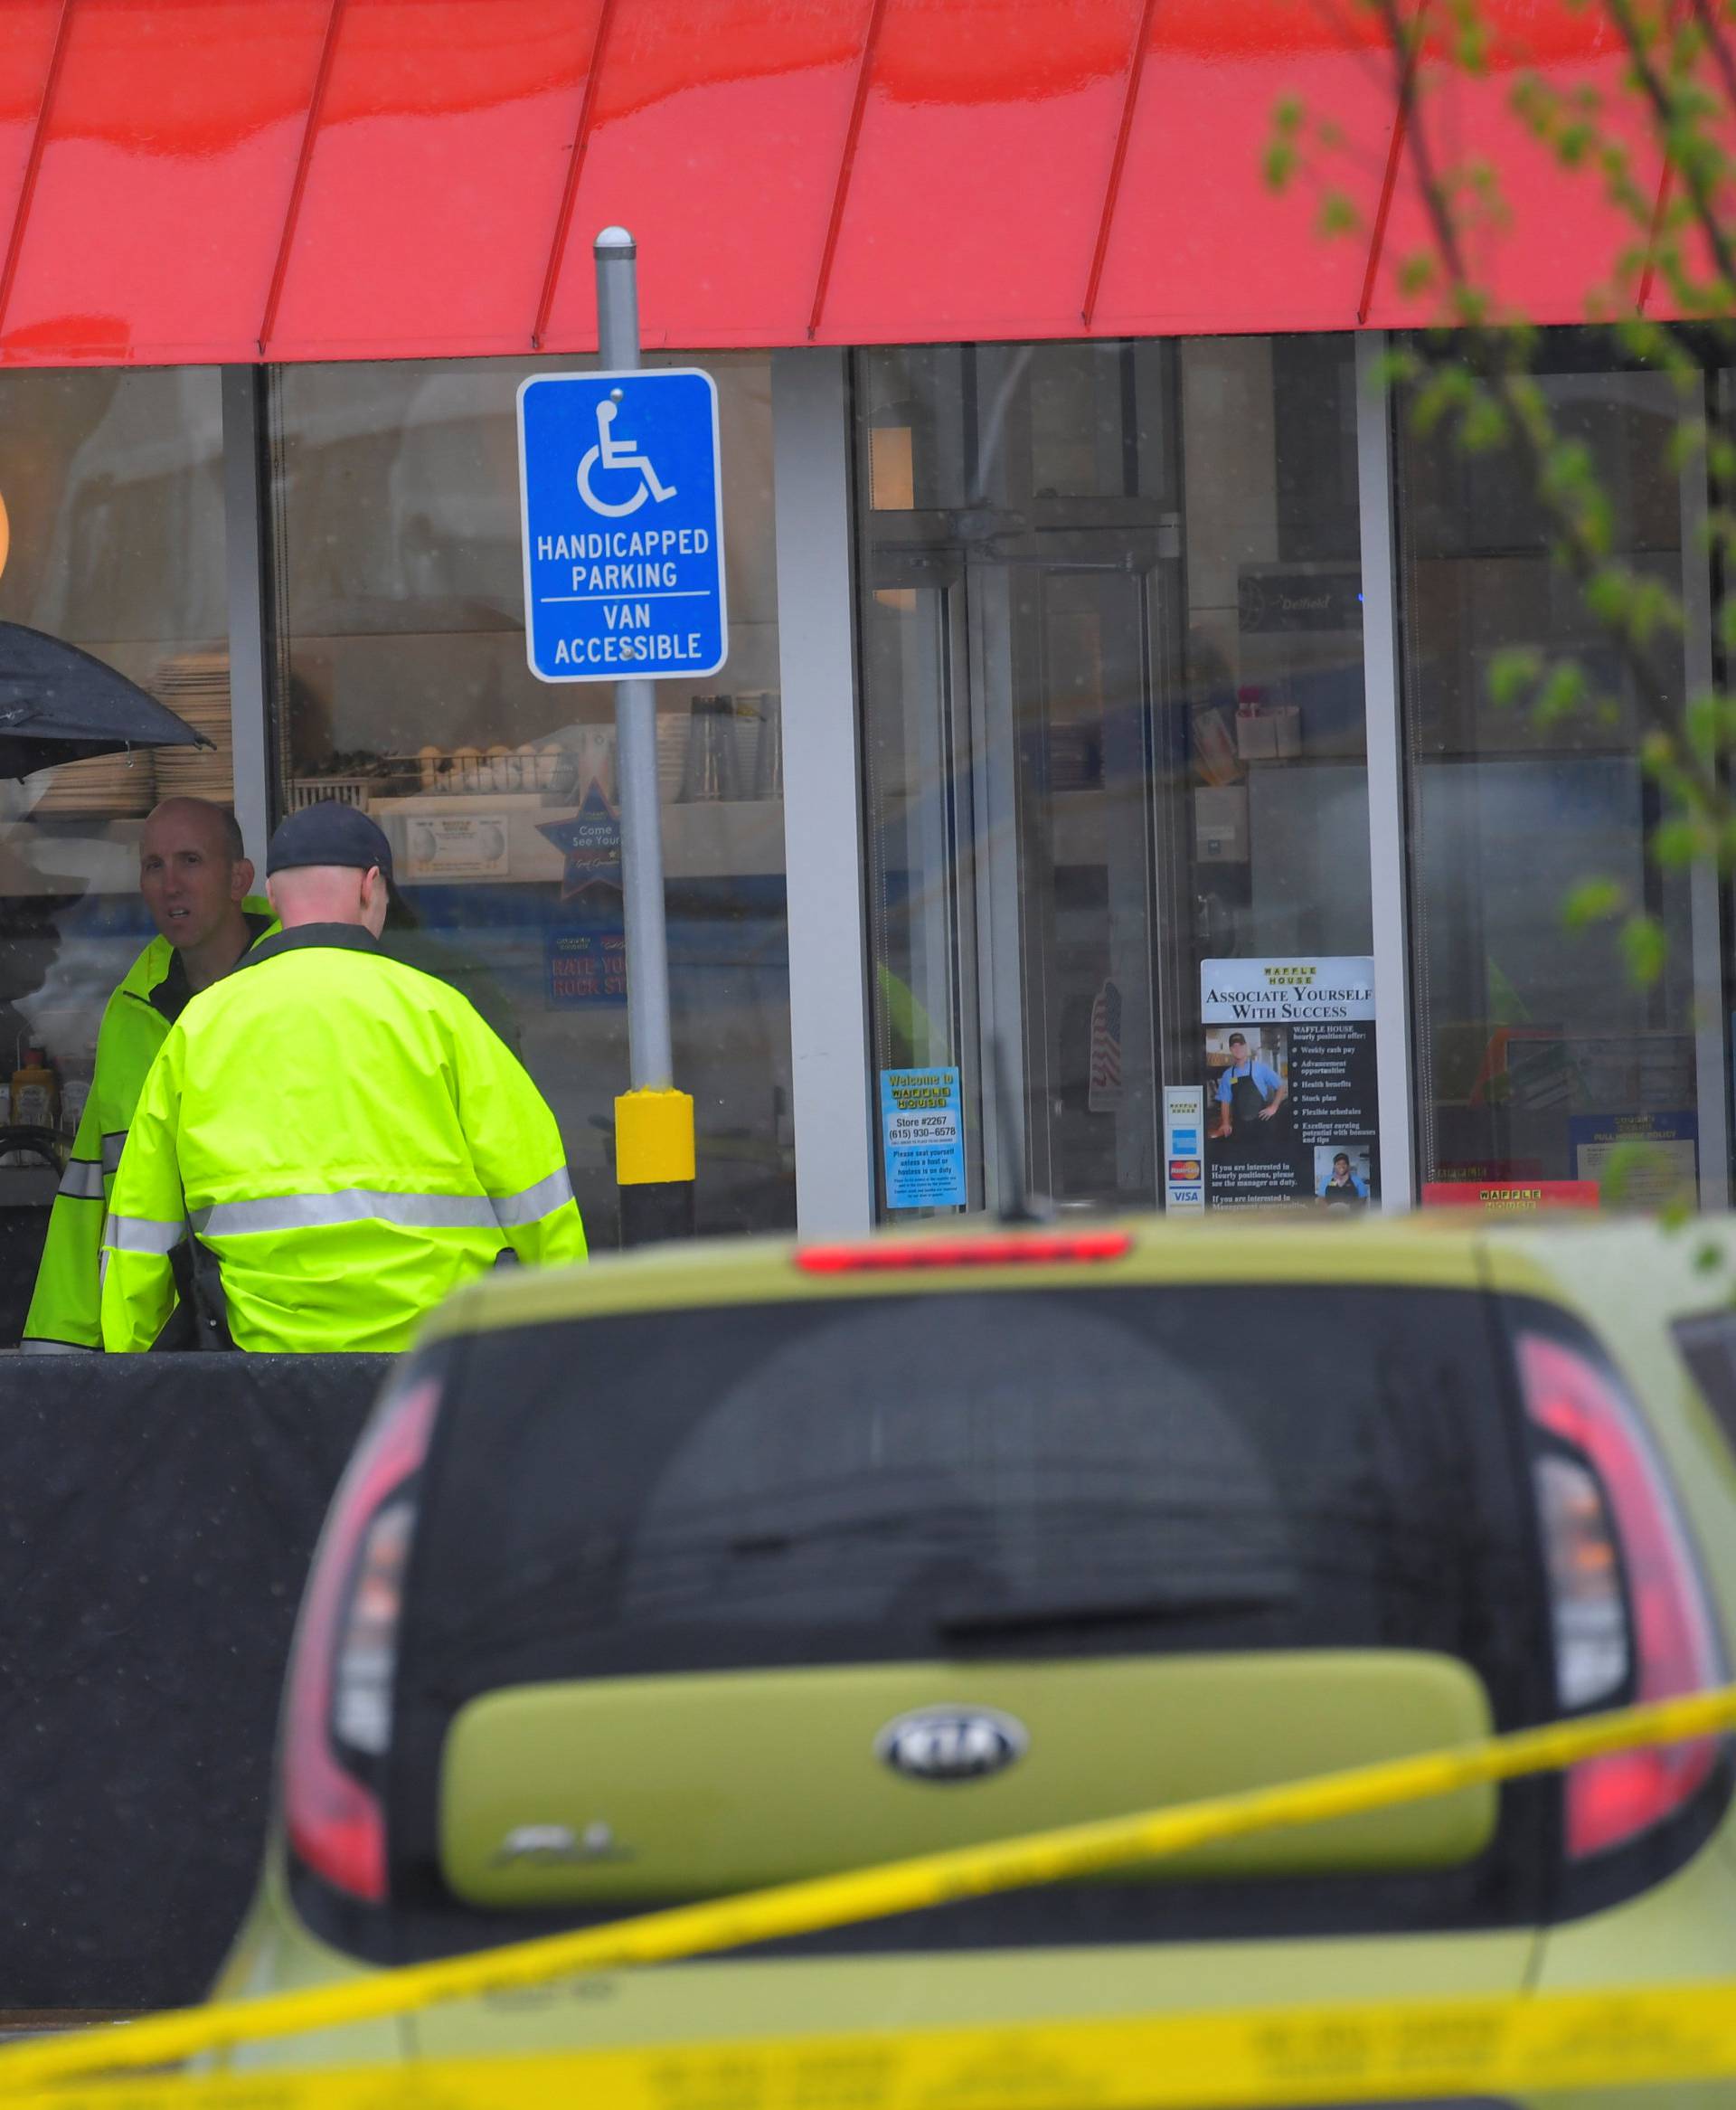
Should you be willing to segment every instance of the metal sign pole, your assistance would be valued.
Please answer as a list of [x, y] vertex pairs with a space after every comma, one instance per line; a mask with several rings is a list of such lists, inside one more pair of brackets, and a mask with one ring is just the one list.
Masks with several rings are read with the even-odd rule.
[[[624, 679], [615, 684], [622, 866], [627, 955], [627, 1003], [630, 1079], [635, 1090], [667, 1091], [673, 1080], [660, 813], [657, 779], [654, 684], [646, 679]], [[626, 373], [640, 366], [635, 242], [626, 230], [609, 227], [597, 237], [595, 247], [600, 361], [606, 371]]]
[[[617, 1176], [620, 1189], [623, 1244], [635, 1244], [693, 1232], [694, 1175], [693, 1101], [674, 1089], [674, 1079], [654, 685], [647, 679], [624, 679], [614, 684], [626, 949], [630, 1093], [617, 1100]], [[630, 372], [640, 367], [636, 243], [627, 230], [611, 226], [598, 235], [594, 245], [600, 362], [607, 372]]]

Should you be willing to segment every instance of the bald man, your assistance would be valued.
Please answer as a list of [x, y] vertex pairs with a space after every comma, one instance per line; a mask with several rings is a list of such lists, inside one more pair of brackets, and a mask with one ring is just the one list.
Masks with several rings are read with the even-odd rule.
[[109, 1192], [144, 1080], [165, 1036], [191, 998], [228, 973], [254, 943], [275, 927], [269, 903], [250, 895], [254, 873], [232, 815], [201, 800], [172, 798], [157, 806], [146, 822], [140, 843], [139, 889], [159, 934], [144, 951], [108, 999], [100, 1023], [93, 1083], [54, 1205], [22, 1345], [25, 1353], [99, 1349], [99, 1268], [102, 1231]]

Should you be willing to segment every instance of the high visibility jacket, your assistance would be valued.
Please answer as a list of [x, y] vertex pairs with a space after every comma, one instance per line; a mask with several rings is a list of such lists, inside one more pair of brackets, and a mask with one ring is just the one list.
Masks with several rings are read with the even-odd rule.
[[441, 980], [387, 957], [365, 931], [352, 925], [304, 925], [263, 941], [232, 975], [195, 997], [167, 1036], [142, 1092], [114, 1185], [104, 1237], [103, 1341], [114, 1352], [148, 1349], [172, 1309], [172, 1253], [191, 1234], [217, 1257], [235, 1347], [274, 1351], [401, 1350], [423, 1313], [511, 1246], [526, 1264], [582, 1260], [586, 1245], [554, 1118], [527, 1074], [467, 1001]]
[[[99, 1265], [108, 1198], [144, 1080], [174, 1022], [191, 997], [177, 951], [160, 935], [146, 946], [108, 998], [99, 1027], [93, 1080], [52, 1209], [22, 1343], [24, 1353], [100, 1349]], [[249, 897], [242, 905], [254, 940], [278, 928], [269, 901]]]

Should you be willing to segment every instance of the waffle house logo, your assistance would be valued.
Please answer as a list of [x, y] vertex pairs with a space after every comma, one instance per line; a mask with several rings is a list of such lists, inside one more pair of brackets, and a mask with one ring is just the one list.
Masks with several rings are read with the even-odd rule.
[[1205, 1024], [1297, 1024], [1371, 1021], [1374, 1018], [1373, 961], [1363, 957], [1269, 960], [1207, 960], [1202, 967], [1202, 1016]]

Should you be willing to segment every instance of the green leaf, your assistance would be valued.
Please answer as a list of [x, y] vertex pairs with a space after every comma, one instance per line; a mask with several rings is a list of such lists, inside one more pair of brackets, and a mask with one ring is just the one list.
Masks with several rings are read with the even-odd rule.
[[1576, 661], [1565, 660], [1552, 667], [1533, 705], [1533, 718], [1541, 726], [1552, 725], [1572, 714], [1585, 699], [1588, 686], [1583, 668]]
[[1584, 597], [1589, 610], [1599, 620], [1611, 626], [1626, 627], [1632, 593], [1632, 576], [1618, 566], [1606, 564], [1597, 571], [1584, 587]]
[[1648, 641], [1655, 630], [1678, 634], [1684, 629], [1684, 615], [1680, 596], [1664, 579], [1649, 578], [1644, 580], [1636, 620], [1637, 636], [1642, 643]]
[[1360, 233], [1362, 225], [1361, 216], [1350, 197], [1343, 191], [1330, 190], [1322, 197], [1316, 230], [1323, 241]]
[[1406, 298], [1414, 298], [1429, 290], [1436, 283], [1438, 273], [1437, 260], [1426, 251], [1418, 251], [1401, 260], [1398, 271], [1398, 281], [1401, 292]]
[[1703, 419], [1684, 419], [1677, 423], [1672, 434], [1667, 454], [1668, 465], [1673, 474], [1678, 477], [1703, 452], [1706, 442], [1706, 427]]
[[1578, 121], [1565, 126], [1557, 133], [1554, 142], [1555, 151], [1563, 166], [1573, 170], [1584, 165], [1596, 143], [1597, 136], [1594, 128], [1589, 122]]
[[1536, 648], [1529, 647], [1508, 647], [1496, 650], [1490, 662], [1489, 686], [1492, 698], [1498, 706], [1509, 709], [1518, 705], [1542, 677], [1543, 663], [1542, 655]]
[[1614, 1144], [1609, 1152], [1600, 1182], [1600, 1200], [1607, 1208], [1624, 1205], [1656, 1206], [1662, 1220], [1676, 1228], [1684, 1227], [1692, 1212], [1692, 1197], [1674, 1178], [1670, 1160], [1656, 1142], [1645, 1137], [1627, 1137]]
[[1676, 816], [1659, 823], [1653, 832], [1650, 847], [1655, 861], [1664, 869], [1681, 869], [1694, 863], [1704, 847], [1703, 831], [1694, 820], [1684, 816]]
[[1715, 758], [1725, 717], [1725, 700], [1715, 691], [1699, 692], [1690, 699], [1685, 708], [1684, 720], [1689, 746], [1703, 762]]
[[1492, 452], [1505, 446], [1511, 436], [1511, 427], [1507, 415], [1499, 402], [1486, 393], [1479, 393], [1464, 407], [1461, 414], [1458, 435], [1461, 446], [1469, 453]]
[[1590, 878], [1580, 882], [1570, 892], [1563, 905], [1563, 921], [1570, 931], [1582, 931], [1596, 923], [1608, 921], [1622, 912], [1627, 906], [1626, 892], [1618, 882], [1606, 876]]
[[1648, 987], [1656, 982], [1665, 965], [1668, 951], [1667, 934], [1657, 918], [1639, 912], [1630, 914], [1621, 929], [1619, 941], [1631, 980], [1638, 987]]

